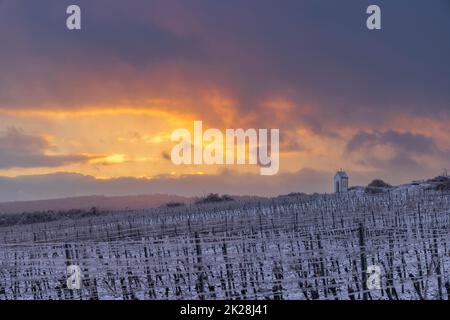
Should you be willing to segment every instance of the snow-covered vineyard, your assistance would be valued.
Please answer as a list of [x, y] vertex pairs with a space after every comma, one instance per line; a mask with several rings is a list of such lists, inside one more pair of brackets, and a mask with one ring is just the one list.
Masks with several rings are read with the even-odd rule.
[[[373, 196], [353, 193], [342, 195], [323, 195], [304, 199], [291, 197], [255, 202], [233, 202], [215, 205], [204, 205], [119, 213], [41, 223], [7, 225], [0, 228], [0, 299], [365, 299], [450, 299], [450, 195], [434, 191], [403, 191]], [[67, 265], [79, 265], [82, 271], [83, 287], [80, 291], [66, 289]], [[367, 289], [366, 279], [372, 276], [365, 272], [371, 264], [381, 268], [381, 289]]]

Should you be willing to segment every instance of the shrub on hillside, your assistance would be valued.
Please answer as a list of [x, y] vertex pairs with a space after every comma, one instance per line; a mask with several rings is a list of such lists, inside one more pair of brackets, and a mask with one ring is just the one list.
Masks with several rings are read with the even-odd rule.
[[185, 206], [185, 203], [177, 202], [169, 202], [171, 203], [167, 203], [166, 206], [166, 207], [171, 208]]
[[380, 179], [376, 179], [369, 183], [367, 187], [372, 188], [392, 188], [392, 185], [389, 184]]
[[195, 202], [198, 204], [209, 203], [210, 203], [229, 201], [234, 201], [234, 200], [231, 196], [227, 195], [220, 196], [219, 194], [215, 193], [211, 193], [206, 196], [207, 197], [202, 198]]

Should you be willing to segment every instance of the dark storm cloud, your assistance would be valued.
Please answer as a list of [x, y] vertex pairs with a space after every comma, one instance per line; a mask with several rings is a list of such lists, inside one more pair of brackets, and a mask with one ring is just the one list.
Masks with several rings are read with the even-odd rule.
[[[82, 9], [82, 21], [83, 31], [79, 32], [68, 31], [65, 26], [66, 15], [65, 10], [73, 1], [31, 1], [16, 0], [6, 1], [3, 9], [2, 20], [3, 25], [9, 24], [9, 28], [3, 28], [0, 34], [2, 38], [8, 40], [2, 51], [4, 55], [10, 54], [10, 57], [18, 53], [21, 48], [27, 48], [29, 57], [35, 56], [39, 58], [49, 57], [66, 65], [55, 65], [61, 67], [73, 64], [94, 66], [106, 59], [114, 58], [138, 67], [151, 63], [157, 63], [163, 60], [203, 59], [201, 45], [195, 37], [187, 37], [178, 36], [154, 24], [147, 14], [148, 8], [145, 1], [132, 1], [129, 12], [122, 1], [76, 1]], [[64, 61], [69, 57], [75, 61]], [[10, 31], [15, 29], [16, 33]]]
[[433, 138], [418, 134], [414, 134], [407, 132], [398, 132], [390, 130], [386, 132], [374, 132], [370, 133], [366, 132], [358, 132], [348, 143], [345, 149], [349, 152], [354, 152], [363, 148], [379, 146], [380, 145], [388, 145], [398, 150], [409, 153], [414, 154], [445, 155], [445, 153], [438, 148]]
[[[49, 101], [63, 107], [92, 103], [151, 98], [162, 94], [173, 97], [185, 91], [194, 96], [211, 87], [220, 88], [236, 100], [235, 108], [241, 113], [256, 112], [259, 116], [255, 121], [262, 125], [274, 121], [269, 113], [261, 112], [264, 100], [274, 95], [281, 95], [293, 100], [295, 107], [285, 126], [303, 123], [319, 133], [331, 130], [326, 124], [331, 121], [348, 125], [361, 123], [372, 125], [383, 123], [393, 115], [400, 113], [438, 117], [449, 115], [450, 91], [450, 17], [446, 1], [429, 2], [417, 0], [380, 1], [352, 0], [343, 2], [329, 1], [239, 1], [78, 1], [83, 11], [83, 30], [77, 33], [65, 30], [65, 8], [70, 1], [15, 1], [4, 1], [0, 15], [0, 39], [2, 43], [0, 61], [3, 71], [0, 76], [0, 102], [1, 106], [49, 105]], [[382, 31], [368, 31], [365, 26], [367, 5], [375, 3], [382, 7]], [[308, 118], [301, 111], [305, 104], [315, 105], [316, 115]], [[175, 79], [186, 88], [163, 88], [162, 83]]]
[[0, 138], [0, 169], [17, 168], [51, 167], [57, 167], [66, 164], [86, 161], [90, 159], [90, 157], [82, 155], [48, 155], [44, 153], [52, 148], [48, 141], [42, 137], [29, 135], [18, 129], [11, 126]]
[[[66, 8], [72, 1], [19, 1], [5, 1], [0, 14], [0, 40], [2, 44], [0, 55], [0, 107], [10, 107], [66, 109], [83, 105], [106, 104], [123, 100], [145, 100], [153, 97], [147, 87], [153, 84], [161, 85], [160, 73], [156, 70], [165, 64], [172, 66], [195, 64], [206, 60], [204, 47], [195, 36], [179, 36], [154, 24], [148, 14], [148, 1], [133, 1], [129, 6], [121, 1], [76, 1], [82, 9], [82, 32], [72, 32], [66, 29]], [[149, 92], [150, 96], [144, 96]]]
[[[444, 165], [450, 155], [450, 151], [441, 149], [436, 143], [432, 137], [428, 137], [420, 134], [414, 134], [407, 132], [386, 131], [388, 132], [358, 132], [347, 144], [345, 150], [348, 155], [356, 159], [357, 163], [369, 167], [373, 167], [386, 172], [401, 171], [405, 173], [416, 172], [432, 172], [436, 163], [430, 163], [429, 158]], [[389, 149], [379, 149], [384, 147]]]
[[[413, 115], [429, 115], [433, 113], [448, 113], [450, 93], [446, 88], [450, 86], [450, 59], [450, 18], [448, 12], [442, 10], [446, 4], [442, 2], [431, 3], [422, 1], [375, 1], [382, 6], [383, 28], [382, 32], [369, 32], [365, 26], [365, 8], [374, 1], [286, 1], [281, 5], [273, 1], [241, 2], [232, 1], [210, 2], [208, 6], [203, 2], [192, 2], [188, 9], [204, 28], [204, 36], [212, 48], [213, 57], [222, 62], [212, 67], [223, 74], [225, 69], [227, 78], [239, 98], [239, 106], [242, 111], [261, 108], [260, 102], [268, 95], [279, 93], [289, 97], [296, 102], [296, 111], [302, 108], [302, 101], [316, 105], [319, 110], [315, 119], [308, 119], [308, 123], [318, 122], [322, 125], [330, 119], [351, 125], [351, 121], [370, 123], [381, 123], [395, 113], [408, 112]], [[300, 112], [293, 112], [290, 119], [296, 123], [305, 116]], [[225, 47], [229, 48], [224, 53], [217, 48]]]

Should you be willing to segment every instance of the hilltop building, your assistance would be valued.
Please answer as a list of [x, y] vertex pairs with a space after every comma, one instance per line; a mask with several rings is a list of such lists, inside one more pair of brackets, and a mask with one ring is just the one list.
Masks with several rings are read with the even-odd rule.
[[348, 181], [349, 179], [347, 173], [341, 169], [342, 170], [338, 171], [334, 177], [334, 192], [337, 193], [343, 193], [348, 191]]

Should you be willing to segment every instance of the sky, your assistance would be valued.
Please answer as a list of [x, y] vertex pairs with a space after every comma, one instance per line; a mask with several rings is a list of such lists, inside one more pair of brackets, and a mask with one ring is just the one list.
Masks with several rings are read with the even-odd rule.
[[[378, 177], [394, 184], [436, 176], [449, 166], [450, 140], [450, 0], [398, 0], [394, 1], [270, 0], [227, 1], [185, 0], [92, 0], [50, 1], [0, 0], [0, 201], [30, 200], [94, 194], [116, 195], [155, 193], [199, 195], [211, 192], [252, 195], [274, 195], [290, 192], [331, 192], [334, 171], [343, 168], [349, 173], [351, 185], [363, 185]], [[169, 138], [176, 128], [193, 129], [193, 120], [202, 120], [205, 128], [278, 128], [280, 132], [280, 169], [278, 175], [261, 177], [257, 165], [173, 165], [169, 155], [175, 143]], [[366, 8], [373, 3], [379, 5], [382, 13], [382, 30], [369, 31], [366, 27]], [[75, 3], [81, 7], [82, 30], [70, 31], [66, 28], [66, 7]]]

